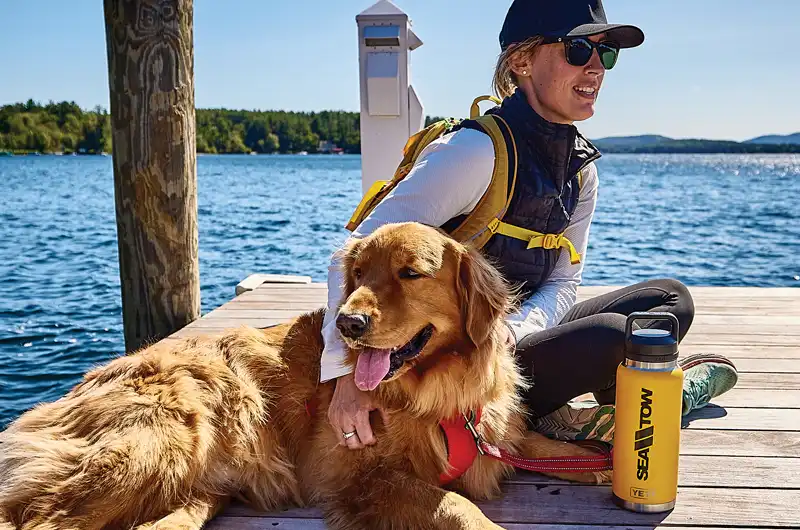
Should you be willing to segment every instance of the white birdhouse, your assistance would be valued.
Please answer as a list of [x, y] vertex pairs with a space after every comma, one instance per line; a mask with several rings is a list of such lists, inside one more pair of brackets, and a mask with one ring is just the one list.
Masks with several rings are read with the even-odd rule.
[[388, 0], [381, 0], [356, 16], [359, 37], [360, 107], [360, 123], [362, 170], [362, 192], [366, 191], [375, 180], [389, 180], [402, 158], [402, 150], [408, 138], [424, 126], [423, 106], [410, 83], [409, 52], [421, 46], [422, 42], [411, 29], [409, 16]]

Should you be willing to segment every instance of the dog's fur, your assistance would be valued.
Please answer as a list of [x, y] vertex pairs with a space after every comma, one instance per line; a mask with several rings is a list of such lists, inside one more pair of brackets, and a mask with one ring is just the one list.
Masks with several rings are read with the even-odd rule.
[[[509, 309], [510, 292], [500, 276], [477, 252], [460, 245], [437, 230], [414, 223], [388, 225], [342, 249], [346, 286], [341, 312], [370, 315], [370, 329], [356, 341], [349, 341], [348, 362], [355, 365], [359, 348], [401, 346], [429, 323], [436, 329], [421, 354], [372, 391], [389, 419], [373, 413], [372, 424], [378, 442], [357, 451], [343, 447], [326, 418], [335, 383], [318, 384], [323, 310], [302, 315], [291, 322], [263, 330], [244, 327], [216, 336], [161, 342], [93, 370], [63, 398], [27, 411], [0, 435], [0, 529], [81, 530], [108, 528], [198, 528], [220, 511], [228, 498], [237, 498], [263, 511], [291, 505], [319, 505], [331, 528], [498, 528], [469, 500], [497, 497], [502, 478], [513, 472], [508, 466], [484, 456], [445, 490], [437, 481], [447, 464], [446, 448], [437, 424], [441, 419], [482, 406], [481, 434], [492, 443], [526, 457], [588, 455], [590, 450], [528, 432], [520, 399], [525, 383], [503, 338], [502, 319]], [[583, 473], [560, 477], [589, 483], [607, 479], [607, 474]], [[405, 277], [404, 268], [420, 273], [420, 277]]]

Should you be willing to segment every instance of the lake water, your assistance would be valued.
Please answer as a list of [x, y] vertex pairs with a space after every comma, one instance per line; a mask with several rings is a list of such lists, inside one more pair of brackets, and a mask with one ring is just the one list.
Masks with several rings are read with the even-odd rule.
[[[0, 427], [39, 401], [53, 401], [75, 384], [86, 370], [123, 351], [112, 167], [110, 157], [0, 157]], [[624, 284], [669, 275], [691, 285], [800, 286], [800, 155], [606, 155], [597, 162], [602, 184], [583, 277], [586, 284]], [[346, 156], [198, 156], [198, 185], [201, 295], [204, 314], [233, 297], [236, 283], [253, 273], [303, 274], [324, 282], [329, 255], [348, 234], [343, 226], [360, 198], [360, 157]]]

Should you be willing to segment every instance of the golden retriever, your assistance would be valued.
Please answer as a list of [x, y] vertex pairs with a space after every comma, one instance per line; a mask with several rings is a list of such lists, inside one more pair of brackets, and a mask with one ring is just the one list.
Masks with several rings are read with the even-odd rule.
[[[412, 528], [471, 529], [498, 528], [469, 499], [487, 499], [499, 495], [501, 480], [514, 470], [502, 462], [480, 455], [463, 475], [443, 488], [438, 478], [447, 468], [447, 449], [438, 425], [441, 420], [481, 408], [480, 434], [506, 451], [530, 457], [592, 454], [591, 450], [528, 432], [520, 394], [526, 386], [502, 332], [503, 318], [510, 308], [510, 291], [496, 270], [477, 252], [450, 239], [439, 230], [415, 223], [390, 224], [342, 249], [347, 289], [336, 320], [349, 347], [348, 359], [360, 387], [370, 388], [389, 417], [373, 416], [377, 444], [353, 451], [341, 446], [326, 417], [335, 382], [318, 384], [323, 310], [307, 313], [288, 323], [263, 330], [244, 327], [215, 336], [160, 342], [93, 370], [63, 398], [25, 412], [0, 435], [0, 528], [79, 530], [110, 528], [199, 529], [233, 497], [266, 512], [287, 506], [320, 506], [328, 526], [339, 529]], [[606, 481], [609, 474], [584, 472], [561, 477], [586, 482]]]

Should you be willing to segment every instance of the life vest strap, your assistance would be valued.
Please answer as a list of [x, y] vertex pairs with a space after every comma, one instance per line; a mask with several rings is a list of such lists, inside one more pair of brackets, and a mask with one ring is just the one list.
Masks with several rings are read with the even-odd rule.
[[499, 233], [503, 235], [528, 242], [527, 249], [536, 248], [554, 249], [561, 248], [567, 248], [570, 254], [570, 259], [572, 264], [580, 263], [581, 259], [573, 243], [566, 237], [562, 234], [545, 234], [506, 223], [494, 218], [488, 225], [489, 230], [493, 233]]

